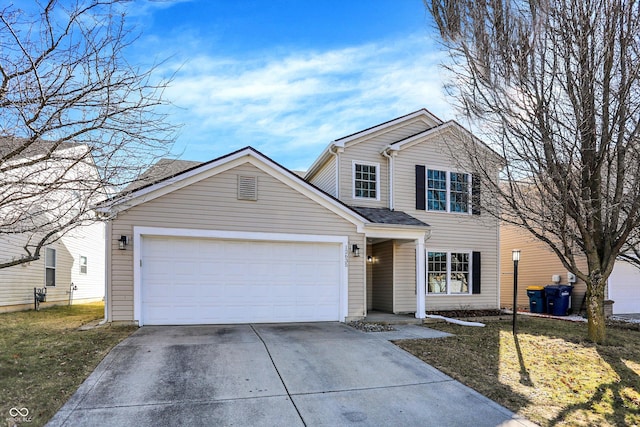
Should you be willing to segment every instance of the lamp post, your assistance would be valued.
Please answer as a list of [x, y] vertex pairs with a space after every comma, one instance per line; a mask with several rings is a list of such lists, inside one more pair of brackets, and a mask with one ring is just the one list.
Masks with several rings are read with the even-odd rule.
[[513, 333], [515, 337], [517, 330], [516, 324], [517, 308], [517, 296], [518, 274], [518, 263], [520, 259], [520, 250], [515, 248], [512, 252], [512, 259], [514, 264], [514, 268], [513, 291]]

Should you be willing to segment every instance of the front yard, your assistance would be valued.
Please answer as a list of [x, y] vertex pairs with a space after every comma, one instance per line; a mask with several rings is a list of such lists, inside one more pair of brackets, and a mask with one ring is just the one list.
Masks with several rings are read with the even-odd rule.
[[456, 334], [452, 337], [426, 340], [410, 340], [395, 342], [399, 346], [449, 375], [524, 417], [543, 426], [640, 426], [640, 331], [608, 327], [608, 341], [606, 345], [595, 345], [586, 341], [586, 324], [519, 316], [517, 340], [513, 338], [511, 322], [499, 321], [488, 322], [484, 328], [439, 323], [428, 327]]
[[70, 397], [97, 365], [114, 346], [132, 333], [137, 328], [132, 326], [107, 326], [84, 331], [77, 330], [82, 325], [104, 317], [104, 303], [56, 307], [42, 310], [0, 314], [0, 424], [38, 426], [44, 425]]

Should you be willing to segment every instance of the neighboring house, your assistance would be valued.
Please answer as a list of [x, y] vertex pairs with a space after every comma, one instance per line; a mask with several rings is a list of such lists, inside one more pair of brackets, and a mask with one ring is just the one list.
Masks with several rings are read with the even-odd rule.
[[155, 166], [148, 175], [151, 182], [104, 203], [100, 211], [111, 218], [107, 225], [107, 320], [133, 322], [140, 324], [182, 324], [322, 321], [346, 321], [364, 318], [370, 310], [412, 314], [423, 319], [427, 310], [484, 309], [499, 307], [498, 220], [482, 213], [479, 204], [482, 199], [480, 183], [450, 155], [463, 148], [462, 140], [473, 137], [453, 121], [443, 122], [424, 109], [332, 142], [302, 178], [249, 146], [209, 162], [182, 164], [186, 169], [163, 176]]
[[[529, 299], [526, 292], [528, 286], [543, 286], [554, 284], [553, 277], [559, 278], [559, 284], [573, 285], [571, 304], [573, 312], [584, 311], [583, 304], [586, 292], [586, 284], [577, 277], [572, 284], [573, 276], [562, 264], [559, 259], [544, 243], [537, 240], [527, 231], [511, 225], [502, 225], [500, 242], [501, 248], [501, 306], [511, 308], [513, 304], [513, 265], [511, 253], [512, 249], [521, 249], [521, 256], [518, 267], [518, 288], [517, 303], [520, 308], [529, 307]], [[630, 264], [623, 261], [617, 261], [613, 271], [608, 280], [605, 298], [613, 301], [612, 314], [640, 313], [640, 270]], [[581, 268], [586, 269], [586, 260], [582, 260]]]
[[[98, 301], [103, 300], [105, 287], [105, 226], [103, 222], [87, 221], [82, 225], [75, 227], [42, 248], [39, 259], [34, 261], [0, 269], [0, 312], [15, 311], [34, 308], [34, 288], [46, 288], [46, 302], [42, 306]], [[2, 195], [19, 193], [26, 194], [23, 198], [31, 209], [43, 213], [23, 216], [32, 223], [49, 216], [48, 208], [74, 211], [80, 192], [59, 186], [47, 193], [46, 197], [35, 194], [30, 195], [24, 188], [30, 186], [23, 177], [27, 176], [34, 182], [38, 182], [40, 177], [49, 177], [57, 175], [53, 172], [57, 166], [67, 174], [74, 174], [80, 177], [88, 177], [90, 173], [97, 173], [94, 166], [92, 171], [87, 170], [87, 163], [77, 163], [74, 156], [75, 150], [86, 150], [86, 147], [72, 144], [65, 144], [55, 152], [61, 163], [69, 163], [62, 165], [53, 160], [41, 165], [42, 171], [38, 171], [35, 166], [29, 166], [29, 170], [13, 169], [11, 173], [2, 177]], [[0, 237], [0, 256], [3, 262], [9, 261], [24, 256], [23, 246], [41, 237], [40, 233], [19, 233], [19, 223], [13, 227], [7, 223], [7, 216], [3, 216], [5, 221]], [[4, 204], [2, 214], [15, 213], [19, 206]], [[8, 147], [12, 140], [0, 140], [3, 150]]]

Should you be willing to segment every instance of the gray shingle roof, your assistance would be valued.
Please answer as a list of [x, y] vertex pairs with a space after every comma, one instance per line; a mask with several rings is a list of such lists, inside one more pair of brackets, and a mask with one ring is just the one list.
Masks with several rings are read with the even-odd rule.
[[428, 227], [429, 225], [401, 211], [391, 210], [387, 208], [377, 208], [359, 207], [351, 206], [352, 209], [369, 220], [375, 223], [418, 226]]
[[202, 164], [202, 162], [195, 161], [181, 160], [162, 158], [139, 176], [137, 180], [132, 183], [122, 191], [126, 193], [145, 186], [151, 184], [158, 182], [192, 168]]

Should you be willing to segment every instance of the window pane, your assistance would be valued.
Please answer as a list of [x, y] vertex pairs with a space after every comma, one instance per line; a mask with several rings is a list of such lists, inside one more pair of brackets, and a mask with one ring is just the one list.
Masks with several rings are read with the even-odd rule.
[[55, 286], [55, 269], [53, 268], [46, 268], [45, 273], [45, 285], [48, 286]]
[[87, 257], [83, 256], [80, 256], [80, 273], [85, 274], [87, 273]]
[[469, 175], [464, 173], [450, 173], [450, 212], [461, 212], [466, 213], [468, 212], [469, 192], [469, 182], [468, 184]]
[[450, 287], [451, 293], [469, 293], [468, 279], [469, 279], [469, 253], [451, 253], [451, 274]]
[[427, 266], [428, 270], [427, 280], [428, 284], [428, 293], [447, 293], [447, 252], [428, 252]]
[[372, 198], [377, 198], [376, 177], [376, 166], [372, 165], [365, 165], [355, 164], [354, 185], [354, 193], [355, 197]]
[[427, 209], [437, 211], [446, 211], [446, 171], [431, 170], [427, 170]]
[[48, 267], [55, 267], [56, 265], [56, 253], [55, 249], [47, 248], [46, 247], [45, 254], [45, 266]]

